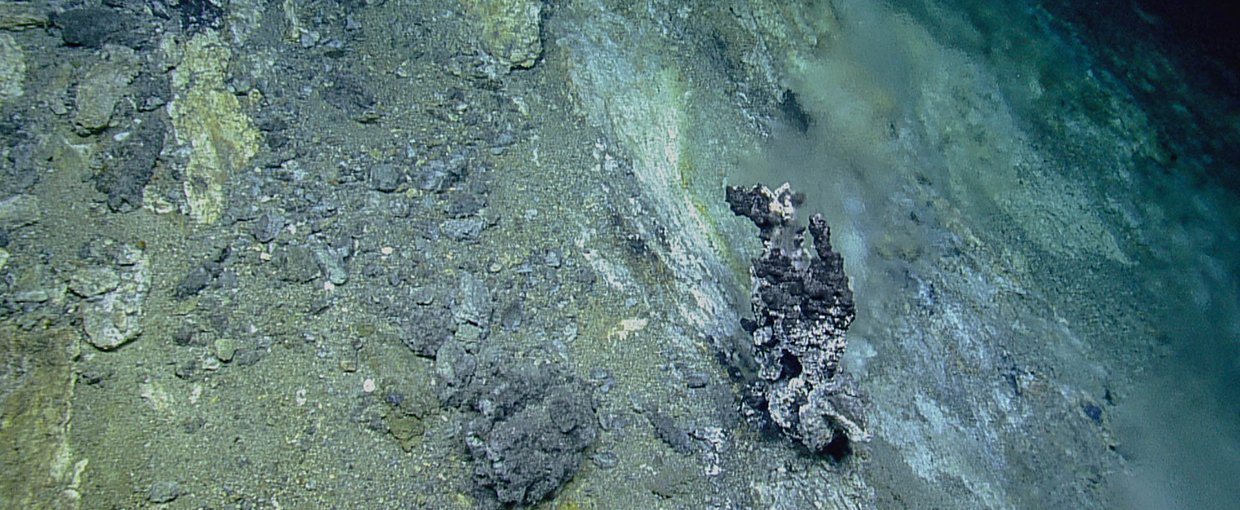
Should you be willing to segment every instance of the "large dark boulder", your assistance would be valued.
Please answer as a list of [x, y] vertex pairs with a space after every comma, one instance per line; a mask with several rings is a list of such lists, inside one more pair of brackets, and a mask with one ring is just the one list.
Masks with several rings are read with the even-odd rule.
[[599, 435], [590, 388], [556, 364], [491, 348], [473, 354], [456, 340], [449, 340], [439, 350], [436, 369], [441, 402], [463, 410], [465, 418], [465, 442], [473, 463], [474, 491], [483, 506], [521, 506], [532, 505], [550, 497], [572, 478], [580, 467], [585, 451]]

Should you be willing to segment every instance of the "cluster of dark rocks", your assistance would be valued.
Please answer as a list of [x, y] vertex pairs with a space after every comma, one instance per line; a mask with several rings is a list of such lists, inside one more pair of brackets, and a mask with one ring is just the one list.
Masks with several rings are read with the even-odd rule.
[[593, 444], [599, 433], [590, 388], [556, 364], [532, 360], [501, 349], [488, 348], [476, 354], [458, 351], [454, 354], [452, 380], [441, 380], [441, 387], [447, 388], [446, 403], [455, 406], [464, 412], [465, 443], [473, 462], [474, 485], [480, 502], [497, 506], [532, 505], [550, 497], [574, 476], [582, 463], [586, 449]]
[[864, 424], [863, 398], [839, 366], [847, 344], [845, 333], [855, 316], [853, 297], [840, 254], [831, 250], [829, 226], [819, 213], [809, 219], [808, 229], [813, 241], [813, 252], [805, 247], [805, 229], [797, 223], [796, 210], [805, 200], [786, 183], [773, 191], [762, 185], [726, 188], [726, 199], [735, 214], [749, 218], [757, 227], [765, 249], [760, 257], [753, 259], [750, 272], [752, 283], [751, 303], [754, 319], [742, 321], [752, 340], [748, 347], [755, 366], [745, 376], [747, 383], [746, 408], [754, 415], [776, 426], [781, 432], [813, 451], [840, 457], [849, 452], [852, 441], [869, 439]]
[[[314, 347], [320, 360], [339, 356], [341, 371], [358, 371], [356, 353], [373, 333], [359, 334], [347, 344], [312, 331], [285, 332], [271, 317], [304, 326], [340, 301], [392, 320], [414, 353], [434, 359], [439, 402], [460, 418], [461, 446], [473, 460], [473, 488], [483, 506], [533, 505], [548, 498], [573, 477], [600, 431], [591, 388], [549, 357], [501, 349], [491, 330], [513, 333], [523, 324], [526, 289], [542, 286], [547, 299], [563, 299], [562, 287], [589, 288], [595, 275], [557, 247], [548, 247], [493, 291], [485, 279], [501, 279], [502, 264], [451, 263], [450, 253], [481, 242], [500, 216], [488, 214], [488, 157], [500, 156], [521, 140], [526, 116], [489, 77], [456, 75], [455, 86], [433, 96], [428, 114], [432, 128], [417, 131], [437, 134], [406, 142], [403, 152], [388, 146], [344, 154], [328, 146], [350, 138], [317, 123], [318, 100], [334, 108], [329, 114], [364, 125], [391, 121], [400, 114], [382, 110], [382, 89], [370, 75], [341, 70], [319, 88], [297, 73], [322, 65], [315, 57], [343, 58], [347, 39], [361, 30], [348, 2], [313, 5], [313, 29], [299, 39], [300, 52], [282, 52], [272, 77], [252, 71], [238, 58], [225, 86], [228, 92], [262, 100], [247, 103], [263, 144], [246, 170], [229, 175], [223, 212], [214, 226], [202, 226], [205, 248], [184, 253], [188, 266], [168, 295], [193, 313], [170, 337], [178, 361], [170, 363], [177, 378], [198, 382], [217, 370], [253, 365], [270, 352], [273, 341]], [[227, 4], [211, 0], [128, 1], [68, 2], [40, 22], [72, 52], [96, 54], [112, 84], [105, 115], [71, 115], [76, 133], [99, 139], [91, 177], [112, 213], [130, 213], [148, 205], [161, 214], [187, 209], [182, 186], [185, 153], [171, 149], [173, 123], [166, 107], [174, 96], [168, 79], [173, 63], [156, 52], [160, 34], [191, 34], [227, 25]], [[84, 302], [100, 301], [126, 286], [134, 262], [82, 255], [71, 294]], [[41, 172], [18, 171], [17, 164], [32, 160], [35, 145], [20, 124], [0, 119], [0, 141], [12, 140], [11, 164], [1, 166], [3, 196], [29, 189]], [[418, 423], [433, 405], [413, 392], [392, 390], [377, 400], [394, 415]], [[24, 202], [0, 208], [0, 248], [8, 245], [9, 234], [27, 225]], [[172, 502], [187, 491], [173, 482], [158, 481], [150, 487], [149, 502]], [[0, 302], [0, 318], [9, 300], [15, 309], [50, 300], [41, 292]], [[83, 370], [81, 381], [102, 386], [112, 372], [102, 363], [99, 370]], [[258, 34], [246, 41], [246, 52], [284, 47]], [[288, 310], [252, 315], [264, 299], [285, 299]], [[51, 109], [63, 117], [89, 104], [69, 98]], [[421, 43], [411, 60], [438, 58], [469, 61], [437, 49], [427, 56]], [[188, 432], [200, 430], [206, 421], [199, 416], [182, 427]], [[119, 342], [96, 346], [107, 351], [119, 347]], [[542, 325], [527, 317], [526, 329]]]
[[407, 338], [406, 343], [414, 352], [435, 358], [435, 393], [441, 404], [460, 411], [466, 448], [473, 462], [473, 491], [483, 506], [530, 506], [550, 497], [576, 474], [587, 450], [599, 436], [598, 423], [591, 388], [560, 365], [547, 361], [547, 356], [501, 348], [498, 343], [489, 340], [495, 313], [491, 293], [483, 279], [463, 271], [433, 333]]

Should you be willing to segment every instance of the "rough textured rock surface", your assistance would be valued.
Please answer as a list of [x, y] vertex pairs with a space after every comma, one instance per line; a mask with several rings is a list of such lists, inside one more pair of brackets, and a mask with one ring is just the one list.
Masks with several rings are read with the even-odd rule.
[[138, 58], [133, 50], [122, 46], [111, 46], [104, 50], [105, 59], [92, 66], [83, 77], [77, 89], [75, 103], [77, 110], [74, 122], [80, 134], [84, 135], [98, 132], [108, 127], [112, 119], [114, 111], [137, 74], [139, 65]]
[[475, 18], [480, 29], [482, 41], [488, 53], [510, 68], [530, 68], [536, 63], [542, 52], [540, 36], [540, 23], [542, 2], [526, 0], [470, 0], [463, 2], [467, 9]]
[[441, 401], [465, 411], [465, 442], [472, 458], [475, 490], [485, 506], [531, 505], [550, 497], [575, 475], [583, 459], [584, 452], [597, 438], [598, 430], [592, 397], [588, 387], [556, 365], [507, 354], [497, 349], [485, 349], [476, 354], [470, 353], [453, 339], [440, 349], [436, 367]]
[[52, 14], [51, 23], [60, 29], [62, 39], [65, 45], [99, 49], [110, 43], [132, 47], [139, 47], [142, 43], [151, 39], [142, 29], [144, 23], [137, 17], [121, 10], [102, 7], [83, 7]]
[[7, 34], [0, 34], [0, 103], [20, 97], [24, 94], [23, 82], [26, 72], [26, 65], [24, 52], [13, 37]]
[[198, 223], [209, 224], [218, 220], [224, 208], [225, 187], [231, 176], [241, 171], [260, 148], [261, 135], [244, 109], [236, 94], [229, 91], [226, 81], [228, 63], [233, 54], [228, 45], [216, 32], [207, 30], [182, 44], [167, 50], [169, 58], [179, 56], [177, 67], [171, 73], [173, 100], [168, 108], [178, 150], [188, 150], [189, 154], [183, 172], [183, 189], [190, 214]]
[[864, 427], [862, 398], [847, 378], [841, 374], [839, 365], [847, 344], [845, 333], [855, 316], [852, 293], [843, 270], [843, 258], [830, 247], [830, 229], [820, 214], [810, 217], [808, 228], [815, 248], [811, 253], [804, 245], [805, 228], [797, 224], [796, 209], [804, 200], [785, 183], [774, 191], [760, 184], [750, 188], [727, 187], [726, 199], [735, 214], [747, 217], [759, 228], [765, 251], [751, 265], [753, 321], [743, 321], [752, 338], [752, 355], [757, 365], [757, 374], [750, 386], [749, 402], [755, 411], [762, 412], [784, 433], [816, 452], [845, 453], [850, 441], [869, 439]]
[[[148, 258], [141, 250], [125, 245], [115, 256], [114, 268], [99, 268], [92, 271], [105, 276], [76, 279], [73, 286], [86, 297], [81, 308], [83, 328], [88, 342], [101, 350], [112, 350], [137, 338], [142, 332], [142, 321], [149, 284]], [[99, 282], [85, 285], [87, 279]]]
[[150, 182], [158, 156], [163, 147], [167, 124], [160, 115], [149, 114], [142, 117], [144, 122], [136, 124], [125, 139], [112, 145], [104, 155], [99, 169], [94, 176], [96, 190], [107, 194], [107, 203], [110, 210], [120, 212], [130, 211], [140, 208], [143, 202], [145, 186]]
[[536, 503], [552, 495], [573, 477], [581, 464], [584, 450], [596, 439], [597, 431], [590, 399], [575, 380], [552, 374], [542, 382], [549, 384], [544, 387], [526, 386], [537, 394], [535, 399], [527, 402], [509, 402], [516, 405], [495, 405], [489, 398], [480, 399], [475, 405], [480, 414], [468, 423], [466, 443], [474, 460], [474, 480], [480, 487], [492, 489], [498, 502], [505, 505]]

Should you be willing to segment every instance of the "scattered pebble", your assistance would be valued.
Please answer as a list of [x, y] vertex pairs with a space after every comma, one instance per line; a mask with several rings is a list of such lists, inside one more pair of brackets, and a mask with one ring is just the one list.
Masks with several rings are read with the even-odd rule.
[[396, 165], [388, 163], [382, 163], [372, 167], [370, 173], [370, 184], [371, 188], [377, 191], [388, 193], [397, 190], [401, 182], [401, 173], [399, 169]]
[[649, 421], [653, 427], [655, 436], [658, 438], [678, 453], [687, 454], [692, 451], [692, 442], [687, 432], [680, 427], [668, 416], [658, 411], [654, 411], [648, 414]]
[[414, 288], [411, 292], [414, 303], [418, 305], [429, 305], [433, 303], [435, 299], [435, 294], [434, 289], [426, 286], [419, 286]]
[[183, 299], [197, 294], [207, 287], [213, 278], [210, 269], [204, 266], [197, 266], [188, 273], [185, 276], [177, 286], [175, 293], [178, 298]]
[[471, 217], [472, 218], [454, 219], [445, 220], [440, 226], [442, 233], [448, 238], [458, 242], [463, 242], [476, 241], [479, 237], [486, 223], [481, 218]]
[[685, 376], [686, 384], [689, 388], [697, 389], [705, 387], [709, 382], [709, 375], [703, 372], [691, 372]]
[[549, 267], [554, 268], [559, 268], [562, 264], [561, 254], [558, 250], [552, 249], [546, 252], [544, 256], [544, 264]]
[[348, 273], [344, 258], [340, 251], [327, 247], [319, 247], [314, 250], [314, 256], [322, 272], [326, 276], [328, 283], [335, 285], [342, 285], [348, 281]]
[[222, 366], [221, 360], [214, 356], [208, 356], [203, 359], [202, 364], [202, 369], [206, 371], [218, 371]]
[[303, 283], [308, 282], [320, 276], [320, 270], [314, 254], [310, 249], [299, 246], [289, 246], [277, 251], [272, 259], [277, 268], [278, 277], [283, 281], [295, 283]]
[[76, 271], [71, 277], [69, 283], [69, 289], [81, 297], [88, 298], [101, 295], [116, 289], [120, 283], [120, 279], [116, 271], [106, 267], [90, 267]]
[[168, 503], [173, 501], [180, 496], [181, 490], [178, 483], [174, 481], [160, 481], [152, 484], [148, 492], [147, 499], [153, 503]]
[[233, 358], [237, 349], [237, 342], [231, 338], [225, 337], [221, 338], [217, 338], [214, 343], [215, 355], [221, 362], [230, 362]]
[[286, 219], [278, 214], [264, 213], [258, 217], [253, 226], [252, 233], [255, 238], [262, 243], [269, 243], [275, 239], [286, 224]]
[[619, 462], [618, 456], [614, 453], [609, 451], [600, 451], [591, 458], [595, 465], [602, 469], [611, 469], [617, 466]]

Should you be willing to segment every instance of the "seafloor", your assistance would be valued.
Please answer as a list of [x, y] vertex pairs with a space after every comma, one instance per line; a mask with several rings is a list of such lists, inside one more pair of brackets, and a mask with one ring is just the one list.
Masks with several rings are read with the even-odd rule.
[[[1240, 209], [1236, 206], [1237, 108], [1202, 71], [1140, 34], [1159, 29], [1158, 16], [1138, 9], [1086, 13], [1080, 3], [894, 1], [328, 0], [0, 1], [0, 508], [539, 508], [553, 509], [938, 508], [1227, 508], [1237, 500], [1240, 450]], [[864, 395], [868, 440], [828, 454], [808, 452], [744, 410], [743, 368], [726, 349], [747, 342], [750, 260], [762, 248], [752, 224], [728, 211], [723, 186], [786, 182], [807, 195], [803, 210], [825, 214], [857, 303], [843, 367]]]

